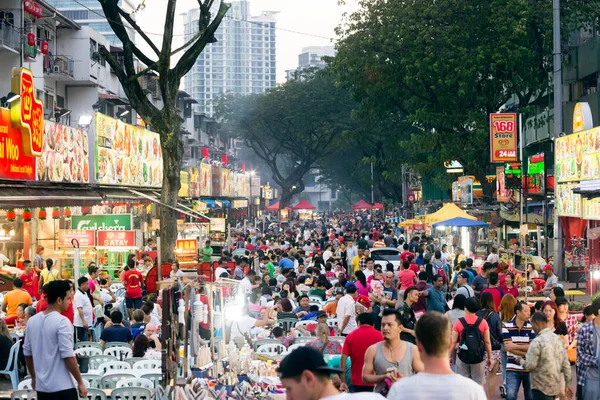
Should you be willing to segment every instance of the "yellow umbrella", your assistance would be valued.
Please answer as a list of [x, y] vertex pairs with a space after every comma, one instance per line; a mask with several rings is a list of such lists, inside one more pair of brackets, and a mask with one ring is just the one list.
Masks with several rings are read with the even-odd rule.
[[460, 217], [469, 219], [473, 220], [477, 220], [477, 218], [467, 213], [453, 203], [446, 203], [442, 208], [434, 213], [430, 214], [424, 216], [424, 222], [431, 224], [441, 221], [449, 220], [450, 219]]

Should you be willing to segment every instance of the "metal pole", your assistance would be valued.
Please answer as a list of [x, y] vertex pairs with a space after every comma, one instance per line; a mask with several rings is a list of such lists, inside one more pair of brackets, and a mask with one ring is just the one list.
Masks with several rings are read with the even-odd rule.
[[373, 163], [372, 161], [370, 166], [371, 170], [371, 204], [374, 204], [374, 172]]
[[161, 242], [160, 235], [157, 235], [156, 239], [157, 247], [157, 277], [158, 281], [162, 281], [163, 277], [162, 276], [162, 270], [161, 249]]
[[[519, 159], [521, 163], [521, 171], [523, 171], [525, 163], [524, 164], [523, 149], [523, 135], [521, 123], [521, 114], [518, 115], [519, 121], [519, 129], [518, 133], [519, 137]], [[519, 212], [520, 210], [519, 227], [521, 233], [521, 227], [523, 223], [523, 206], [525, 194], [525, 189], [526, 188], [522, 187], [520, 193], [520, 207]], [[520, 232], [519, 237], [520, 237], [519, 242], [523, 239]], [[521, 247], [524, 246], [524, 243], [521, 243]]]
[[[553, 74], [554, 96], [554, 138], [557, 138], [563, 130], [563, 109], [562, 86], [562, 72], [561, 49], [560, 9], [560, 0], [553, 0]], [[559, 279], [564, 279], [565, 272], [563, 263], [562, 248], [562, 228], [560, 219], [555, 211], [554, 236], [554, 270], [557, 272]]]
[[523, 247], [527, 245], [529, 240], [528, 233], [528, 197], [528, 189], [529, 185], [528, 178], [528, 163], [526, 158], [524, 154], [524, 142], [523, 133], [522, 118], [522, 114], [519, 114], [519, 125], [520, 137], [521, 145], [520, 144], [521, 151], [521, 166], [524, 176], [525, 187], [523, 189], [524, 198], [525, 206], [525, 224], [527, 228], [524, 242], [522, 245]]

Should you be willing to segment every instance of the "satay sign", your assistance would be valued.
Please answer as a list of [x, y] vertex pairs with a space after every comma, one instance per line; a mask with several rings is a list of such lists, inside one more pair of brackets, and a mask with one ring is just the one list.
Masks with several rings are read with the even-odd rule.
[[22, 68], [12, 68], [11, 86], [11, 90], [20, 97], [12, 102], [10, 109], [10, 114], [12, 125], [21, 131], [24, 155], [37, 157], [41, 156], [43, 148], [43, 121], [44, 115], [42, 102], [36, 98], [34, 88], [34, 78], [30, 69]]
[[97, 231], [97, 239], [98, 247], [135, 247], [135, 231]]

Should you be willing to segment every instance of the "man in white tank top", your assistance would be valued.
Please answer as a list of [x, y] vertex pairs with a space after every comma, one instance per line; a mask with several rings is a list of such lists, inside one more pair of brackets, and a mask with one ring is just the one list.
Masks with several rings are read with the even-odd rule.
[[379, 393], [386, 396], [392, 384], [400, 379], [409, 377], [423, 370], [423, 364], [416, 346], [400, 339], [400, 334], [402, 327], [402, 317], [397, 311], [390, 309], [386, 309], [383, 313], [381, 328], [384, 341], [372, 345], [366, 350], [362, 378], [365, 383], [371, 384], [375, 384], [374, 392]]

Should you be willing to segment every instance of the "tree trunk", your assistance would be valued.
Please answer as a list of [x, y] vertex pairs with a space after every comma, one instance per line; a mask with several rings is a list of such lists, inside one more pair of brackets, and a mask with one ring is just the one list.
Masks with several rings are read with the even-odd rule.
[[[181, 186], [180, 177], [180, 169], [182, 164], [183, 152], [183, 145], [179, 138], [179, 122], [171, 123], [172, 127], [171, 132], [176, 132], [175, 134], [171, 134], [169, 139], [163, 145], [163, 183], [161, 193], [161, 203], [171, 207], [177, 207], [178, 195]], [[160, 228], [161, 250], [161, 260], [164, 262], [175, 259], [174, 252], [177, 236], [177, 224], [178, 212], [172, 208], [160, 205]]]
[[496, 183], [495, 185], [495, 180], [490, 183], [487, 179], [485, 172], [481, 172], [474, 175], [481, 184], [483, 193], [483, 199], [484, 204], [491, 204], [494, 199], [494, 194]]
[[304, 183], [301, 181], [295, 185], [294, 184], [284, 185], [280, 186], [282, 190], [280, 203], [278, 208], [282, 209], [290, 205], [293, 196], [304, 191], [305, 187]]

